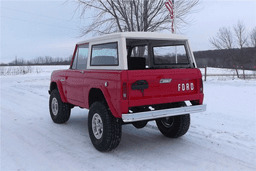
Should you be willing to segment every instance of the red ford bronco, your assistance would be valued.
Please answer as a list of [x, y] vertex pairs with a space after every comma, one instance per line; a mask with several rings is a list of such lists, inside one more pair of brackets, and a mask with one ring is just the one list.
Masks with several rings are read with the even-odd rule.
[[51, 76], [49, 107], [51, 118], [56, 123], [63, 123], [67, 122], [70, 116], [71, 110], [74, 106], [89, 109], [88, 120], [88, 129], [91, 141], [95, 148], [100, 151], [109, 151], [115, 148], [119, 145], [121, 138], [123, 124], [132, 124], [137, 128], [142, 128], [146, 125], [148, 121], [155, 120], [158, 128], [163, 135], [167, 137], [174, 138], [180, 137], [188, 131], [190, 124], [190, 114], [205, 111], [207, 106], [203, 104], [203, 85], [201, 72], [197, 68], [195, 60], [186, 37], [180, 35], [146, 32], [126, 32], [104, 35], [81, 42], [76, 45], [72, 61], [69, 69], [54, 71]]

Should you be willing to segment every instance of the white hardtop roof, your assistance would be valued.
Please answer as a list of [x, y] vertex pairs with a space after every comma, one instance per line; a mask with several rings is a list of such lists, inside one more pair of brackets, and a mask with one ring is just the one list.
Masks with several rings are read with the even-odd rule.
[[78, 42], [77, 44], [82, 44], [96, 41], [107, 40], [105, 39], [109, 40], [115, 38], [121, 38], [138, 39], [147, 39], [164, 40], [188, 40], [185, 36], [176, 34], [161, 33], [151, 32], [120, 32], [116, 33], [113, 33], [100, 36], [85, 40], [85, 41]]

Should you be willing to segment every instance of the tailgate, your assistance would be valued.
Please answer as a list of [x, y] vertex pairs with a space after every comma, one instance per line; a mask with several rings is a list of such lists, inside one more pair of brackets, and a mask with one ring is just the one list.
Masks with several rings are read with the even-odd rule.
[[128, 97], [129, 101], [129, 107], [135, 106], [150, 105], [155, 104], [159, 104], [189, 100], [197, 100], [197, 96], [200, 92], [199, 82], [201, 78], [201, 73], [199, 69], [150, 69], [146, 70], [128, 70], [128, 87], [129, 93]]

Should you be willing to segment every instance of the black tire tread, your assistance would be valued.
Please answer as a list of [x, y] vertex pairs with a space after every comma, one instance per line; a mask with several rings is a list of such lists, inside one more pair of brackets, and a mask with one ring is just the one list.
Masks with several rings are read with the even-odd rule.
[[[107, 106], [106, 103], [102, 102], [94, 102], [91, 106], [90, 108], [88, 120], [88, 126], [90, 128], [88, 128], [90, 136], [92, 143], [97, 150], [103, 152], [111, 151], [112, 150], [116, 148], [119, 144], [121, 140], [122, 129], [121, 122], [121, 121], [113, 116]], [[101, 112], [103, 116], [101, 116], [103, 121], [103, 132], [102, 143], [101, 141], [99, 145], [95, 142], [99, 140], [96, 140], [92, 132], [91, 123], [90, 124], [89, 122], [91, 122], [92, 116], [96, 111], [98, 112], [100, 111]], [[105, 118], [105, 122], [104, 120]], [[105, 136], [104, 134], [105, 132]]]
[[175, 123], [174, 127], [170, 129], [167, 131], [164, 127], [160, 120], [161, 119], [157, 120], [156, 121], [158, 128], [163, 135], [170, 138], [177, 138], [182, 136], [187, 133], [188, 130], [190, 126], [190, 116], [189, 114], [185, 114], [187, 115], [174, 116]]
[[[50, 97], [49, 104], [49, 108], [51, 116], [51, 117], [53, 121], [54, 122], [59, 124], [64, 123], [68, 121], [70, 117], [71, 107], [70, 109], [70, 104], [62, 102], [60, 97], [58, 89], [53, 89], [55, 90], [52, 90]], [[53, 115], [51, 109], [51, 101], [53, 97], [57, 97], [56, 98], [58, 101], [59, 111], [58, 109], [59, 113], [55, 116]]]
[[187, 115], [174, 116], [175, 124], [172, 129], [166, 130], [160, 120], [161, 119], [157, 120], [156, 119], [156, 123], [158, 128], [163, 135], [170, 138], [177, 138], [182, 136], [187, 133], [188, 130], [190, 125], [190, 116], [189, 114], [185, 114]]
[[177, 138], [183, 136], [188, 130], [190, 126], [190, 116], [191, 115], [188, 114], [184, 115], [178, 116], [180, 120], [180, 122], [179, 127], [177, 132], [174, 136], [174, 138]]
[[[187, 133], [188, 130], [190, 126], [190, 115], [188, 114], [183, 114], [185, 115], [173, 116], [174, 120], [174, 125], [170, 128], [169, 129], [164, 126], [161, 122], [161, 119], [157, 119], [156, 122], [158, 128], [163, 135], [170, 138], [177, 138], [182, 136]], [[177, 107], [186, 106], [186, 103], [184, 102], [180, 102], [172, 104], [172, 107], [176, 108]]]

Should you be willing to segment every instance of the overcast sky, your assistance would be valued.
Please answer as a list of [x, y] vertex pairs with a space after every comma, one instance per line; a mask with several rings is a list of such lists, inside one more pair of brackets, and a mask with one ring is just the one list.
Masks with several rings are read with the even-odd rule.
[[[83, 20], [79, 19], [78, 13], [74, 14], [74, 10], [78, 5], [70, 0], [68, 3], [62, 4], [66, 1], [21, 1], [5, 1], [1, 0], [0, 8], [1, 14], [1, 38], [1, 56], [0, 63], [7, 63], [13, 61], [15, 57], [27, 60], [42, 56], [62, 57], [66, 58], [72, 54], [76, 43], [89, 37], [79, 37], [79, 28], [87, 24], [90, 18]], [[190, 43], [193, 51], [206, 50], [214, 49], [209, 42], [209, 38], [215, 36], [219, 28], [224, 26], [229, 27], [233, 27], [239, 20], [243, 22], [250, 32], [256, 25], [256, 0], [216, 0], [212, 1], [206, 0], [201, 0], [202, 2], [198, 8], [200, 9], [198, 13], [191, 14], [190, 18], [193, 19], [193, 23], [189, 27], [182, 31], [190, 40]], [[87, 13], [88, 17], [90, 17], [90, 13]]]

